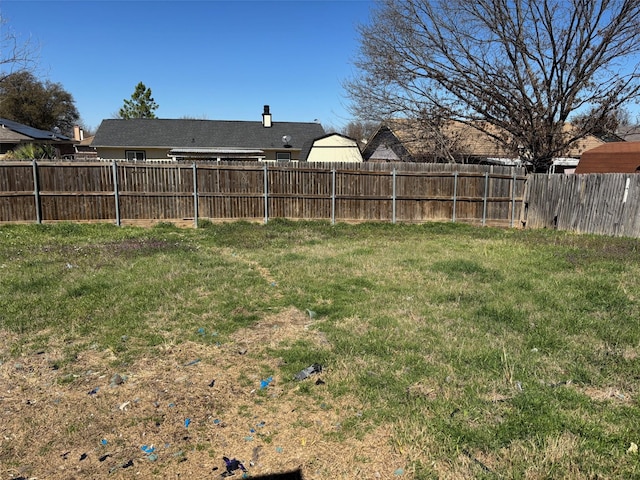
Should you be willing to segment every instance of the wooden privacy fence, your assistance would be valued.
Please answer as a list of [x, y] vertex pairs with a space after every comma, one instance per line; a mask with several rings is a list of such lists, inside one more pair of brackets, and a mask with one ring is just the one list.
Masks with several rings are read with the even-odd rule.
[[537, 174], [528, 176], [526, 187], [525, 216], [527, 228], [552, 228], [580, 233], [589, 233], [619, 236], [640, 237], [640, 174], [608, 174], [555, 175]]
[[333, 221], [378, 221], [401, 222], [448, 221], [501, 226], [517, 226], [521, 220], [525, 177], [524, 170], [492, 166], [420, 164], [236, 164], [134, 164], [121, 162], [103, 163], [39, 163], [29, 162], [0, 163], [0, 222], [97, 221], [113, 221], [118, 225], [143, 221], [188, 221], [197, 225], [198, 219], [222, 220], [239, 219], [267, 221], [271, 218], [310, 219], [325, 219]]

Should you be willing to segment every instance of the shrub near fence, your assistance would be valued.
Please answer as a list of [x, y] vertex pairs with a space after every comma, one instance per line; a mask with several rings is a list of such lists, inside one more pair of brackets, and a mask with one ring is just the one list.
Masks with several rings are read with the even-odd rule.
[[432, 164], [374, 164], [246, 163], [186, 164], [78, 163], [34, 162], [0, 163], [0, 222], [95, 221], [113, 221], [118, 224], [145, 221], [181, 221], [241, 219], [267, 221], [271, 218], [310, 219], [329, 219], [333, 221], [379, 221], [402, 222], [453, 221], [489, 225], [515, 226], [520, 222], [525, 177], [524, 170], [492, 166]]

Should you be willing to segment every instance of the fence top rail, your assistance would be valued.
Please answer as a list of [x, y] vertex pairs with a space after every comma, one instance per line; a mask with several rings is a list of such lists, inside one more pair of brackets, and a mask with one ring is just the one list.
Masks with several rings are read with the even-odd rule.
[[[453, 164], [453, 166], [461, 169], [452, 168], [452, 164], [444, 163], [405, 163], [401, 162], [389, 163], [377, 163], [367, 162], [359, 163], [335, 162], [298, 162], [286, 164], [282, 163], [218, 162], [213, 163], [197, 162], [146, 162], [136, 163], [121, 159], [109, 160], [105, 159], [69, 160], [31, 159], [33, 160], [0, 160], [0, 166], [21, 166], [32, 165], [34, 161], [39, 165], [74, 166], [102, 166], [111, 165], [115, 162], [118, 166], [142, 168], [146, 167], [161, 168], [193, 168], [194, 164], [199, 168], [212, 168], [217, 169], [224, 168], [258, 170], [263, 170], [266, 165], [269, 170], [282, 169], [290, 169], [318, 171], [330, 170], [386, 173], [394, 170], [398, 173], [444, 173], [473, 174], [505, 175], [512, 176], [514, 172], [518, 175], [525, 175], [525, 169], [511, 168], [507, 172], [503, 168], [496, 172], [493, 166], [479, 165]], [[468, 171], [467, 168], [477, 168], [479, 171]]]

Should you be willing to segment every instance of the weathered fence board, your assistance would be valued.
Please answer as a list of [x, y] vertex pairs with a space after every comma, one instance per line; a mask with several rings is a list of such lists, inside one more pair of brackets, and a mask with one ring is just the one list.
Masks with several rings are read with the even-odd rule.
[[640, 175], [636, 174], [611, 174], [554, 175], [538, 174], [528, 176], [525, 204], [527, 228], [553, 228], [581, 233], [589, 233], [620, 236], [640, 237]]

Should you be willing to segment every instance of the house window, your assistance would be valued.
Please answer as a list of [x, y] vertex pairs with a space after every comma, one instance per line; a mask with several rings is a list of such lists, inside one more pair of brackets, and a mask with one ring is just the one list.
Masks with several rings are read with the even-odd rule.
[[143, 150], [126, 150], [125, 153], [125, 157], [127, 161], [131, 161], [135, 162], [140, 161], [145, 161], [146, 159], [146, 152]]
[[279, 161], [291, 161], [291, 153], [289, 152], [277, 152], [276, 155], [276, 160]]

